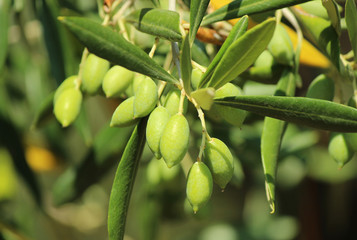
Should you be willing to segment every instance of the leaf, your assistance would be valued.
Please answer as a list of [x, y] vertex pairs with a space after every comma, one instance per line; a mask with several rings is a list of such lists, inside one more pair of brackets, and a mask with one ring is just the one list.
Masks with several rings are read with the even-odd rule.
[[9, 0], [3, 0], [1, 1], [0, 2], [0, 72], [4, 64], [7, 55], [8, 35], [9, 20], [10, 14], [10, 7], [11, 1]]
[[287, 7], [310, 1], [311, 0], [238, 0], [232, 2], [228, 4], [208, 15], [204, 17], [201, 25], [208, 25], [220, 21], [232, 19], [242, 17], [242, 16], [270, 11]]
[[305, 34], [312, 42], [316, 44], [323, 53], [328, 56], [332, 63], [339, 69], [340, 57], [340, 48], [338, 35], [333, 27], [330, 22], [322, 18], [307, 13], [299, 8], [292, 8], [293, 11], [299, 22], [302, 26]]
[[194, 98], [200, 107], [205, 110], [209, 110], [211, 108], [215, 94], [215, 89], [213, 88], [201, 88], [191, 93], [191, 97]]
[[340, 132], [357, 132], [357, 109], [325, 100], [314, 99], [302, 97], [288, 97], [266, 96], [237, 96], [218, 99], [215, 99], [215, 103], [246, 110], [257, 114], [279, 119], [285, 121], [325, 130]]
[[235, 41], [245, 33], [247, 29], [248, 25], [248, 16], [244, 16], [235, 24], [230, 33], [218, 52], [215, 56], [202, 77], [200, 81], [199, 88], [204, 86], [209, 80], [212, 76], [213, 72], [225, 53], [230, 46]]
[[199, 64], [203, 66], [207, 66], [210, 64], [210, 60], [207, 54], [204, 50], [205, 47], [201, 42], [195, 41], [191, 49], [192, 59]]
[[355, 0], [348, 0], [346, 1], [345, 12], [345, 16], [348, 33], [349, 37], [352, 47], [354, 54], [354, 59], [356, 63], [357, 61], [357, 10], [356, 3], [353, 1]]
[[136, 29], [145, 33], [164, 38], [168, 40], [177, 42], [182, 40], [180, 29], [180, 15], [176, 12], [162, 9], [144, 8], [135, 11], [126, 17], [125, 18], [126, 21], [134, 25]]
[[191, 90], [191, 74], [192, 70], [191, 57], [191, 50], [189, 40], [189, 38], [187, 34], [182, 45], [182, 51], [180, 60], [181, 70], [181, 76], [184, 84], [184, 88], [187, 94], [190, 94]]
[[130, 70], [141, 73], [155, 79], [158, 79], [176, 84], [179, 82], [176, 79], [166, 71], [152, 59], [142, 50], [138, 47], [128, 42], [120, 35], [111, 30], [109, 27], [105, 27], [89, 19], [78, 17], [63, 17], [59, 18], [80, 41], [93, 53], [99, 57], [107, 59], [113, 63], [124, 67]]
[[192, 45], [194, 41], [195, 37], [200, 25], [208, 6], [210, 0], [191, 0], [190, 7], [190, 27], [189, 32], [190, 44]]
[[111, 169], [123, 152], [131, 132], [133, 128], [111, 128], [108, 126], [101, 130], [95, 138], [92, 146], [88, 150], [83, 159], [81, 159], [79, 164], [69, 168], [59, 177], [55, 183], [52, 191], [54, 204], [58, 206], [74, 200], [81, 196], [84, 191], [90, 186], [97, 182]]
[[322, 0], [322, 3], [325, 8], [326, 8], [329, 18], [331, 21], [332, 25], [336, 31], [339, 37], [341, 34], [341, 19], [337, 3], [333, 0]]
[[145, 145], [145, 136], [146, 124], [147, 118], [141, 120], [134, 130], [121, 158], [115, 177], [113, 184], [109, 202], [108, 223], [109, 240], [122, 240], [124, 237], [126, 218], [132, 191], [140, 159]]
[[[286, 128], [287, 122], [268, 117], [265, 117], [261, 139], [261, 156], [262, 162], [265, 178], [265, 185], [267, 198], [271, 209], [271, 213], [275, 213], [275, 189], [277, 169], [277, 165], [278, 157], [280, 150], [281, 142]], [[294, 95], [295, 91], [295, 76], [293, 72], [289, 69], [285, 69], [280, 80], [279, 80], [275, 94], [279, 96], [290, 96]]]
[[42, 208], [42, 196], [40, 188], [34, 173], [29, 166], [26, 160], [24, 146], [22, 142], [22, 137], [19, 132], [11, 122], [7, 119], [1, 116], [0, 117], [0, 144], [6, 147], [12, 158], [14, 162], [13, 162], [17, 172], [23, 179], [26, 184], [30, 190], [38, 206]]
[[271, 39], [273, 35], [276, 24], [274, 19], [269, 19], [258, 25], [247, 32], [241, 37], [231, 44], [224, 54], [222, 58], [215, 69], [210, 80], [207, 84], [207, 87], [213, 87], [216, 89], [231, 81], [248, 68], [265, 49]]

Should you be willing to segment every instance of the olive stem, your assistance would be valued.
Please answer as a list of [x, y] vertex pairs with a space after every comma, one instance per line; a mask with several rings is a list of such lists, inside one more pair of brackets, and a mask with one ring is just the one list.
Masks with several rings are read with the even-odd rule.
[[118, 19], [121, 18], [121, 17], [126, 10], [133, 4], [133, 0], [128, 0], [130, 1], [126, 1], [121, 8], [113, 17], [113, 21], [114, 23], [120, 20]]
[[193, 60], [191, 60], [191, 64], [194, 65], [192, 66], [198, 69], [203, 72], [206, 72], [207, 68], [199, 64]]
[[159, 38], [157, 38], [159, 37], [155, 38], [155, 41], [149, 53], [149, 57], [152, 58], [153, 58], [154, 55], [157, 48], [159, 42]]

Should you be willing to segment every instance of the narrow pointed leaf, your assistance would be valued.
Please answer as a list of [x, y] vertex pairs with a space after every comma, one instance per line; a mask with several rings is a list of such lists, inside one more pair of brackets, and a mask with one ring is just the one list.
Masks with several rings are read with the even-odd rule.
[[88, 19], [79, 17], [61, 17], [60, 19], [68, 28], [89, 50], [91, 52], [100, 57], [108, 60], [115, 64], [122, 66], [130, 70], [138, 72], [153, 78], [173, 83], [179, 83], [176, 79], [166, 71], [152, 59], [142, 50], [138, 47], [128, 42], [120, 35], [109, 28], [103, 26], [98, 23]]
[[231, 31], [227, 38], [214, 58], [208, 67], [206, 71], [202, 77], [200, 81], [199, 88], [202, 87], [208, 82], [212, 75], [217, 65], [222, 58], [227, 49], [231, 46], [231, 44], [244, 34], [246, 32], [248, 25], [248, 16], [243, 16], [234, 26]]
[[289, 97], [267, 96], [238, 96], [236, 97], [230, 97], [219, 99], [215, 99], [215, 103], [250, 111], [257, 114], [274, 118], [319, 129], [341, 132], [357, 132], [357, 109], [325, 100], [314, 99], [302, 97]]
[[51, 118], [54, 119], [53, 108], [53, 100], [55, 92], [53, 92], [47, 96], [41, 104], [39, 108], [35, 114], [35, 117], [30, 128], [35, 129], [41, 126], [51, 119]]
[[[277, 166], [278, 158], [280, 150], [281, 142], [286, 128], [287, 122], [265, 116], [263, 129], [261, 139], [261, 154], [263, 169], [265, 177], [265, 181], [266, 193], [269, 204], [271, 209], [271, 213], [275, 213], [275, 186], [276, 182]], [[290, 70], [285, 70], [282, 75], [282, 76], [277, 85], [277, 88], [274, 95], [283, 96], [290, 96], [294, 95], [295, 91], [295, 77], [294, 73]]]
[[341, 32], [341, 22], [340, 24], [341, 19], [337, 3], [333, 0], [322, 0], [322, 3], [325, 8], [326, 8], [329, 18], [331, 21], [332, 25], [335, 29], [338, 35], [340, 36]]
[[232, 19], [242, 17], [242, 16], [270, 11], [287, 7], [299, 4], [306, 2], [311, 0], [237, 0], [230, 3], [217, 10], [210, 14], [204, 17], [203, 22], [202, 20], [202, 25], [206, 25], [214, 23], [220, 21]]
[[191, 57], [191, 50], [189, 42], [189, 38], [187, 34], [182, 45], [182, 52], [180, 60], [181, 68], [181, 74], [184, 85], [184, 90], [185, 88], [186, 93], [190, 94], [191, 90], [191, 74], [192, 70]]
[[191, 93], [192, 99], [193, 97], [203, 110], [208, 110], [211, 108], [215, 94], [215, 89], [213, 88], [201, 88]]
[[191, 0], [190, 7], [190, 28], [189, 32], [190, 42], [191, 46], [194, 41], [197, 31], [199, 27], [209, 4], [210, 0]]
[[346, 23], [349, 37], [352, 47], [354, 54], [354, 59], [356, 63], [357, 61], [357, 11], [356, 2], [355, 4], [354, 0], [347, 0], [346, 2], [345, 13]]
[[110, 197], [109, 206], [108, 224], [109, 240], [122, 240], [124, 237], [126, 218], [132, 191], [140, 159], [145, 145], [145, 139], [146, 119], [142, 119], [134, 130], [121, 158], [115, 177]]
[[132, 13], [125, 18], [126, 21], [134, 25], [137, 30], [156, 36], [164, 38], [171, 41], [181, 41], [182, 38], [179, 25], [180, 25], [180, 15], [176, 12], [162, 9], [145, 8], [137, 10]]
[[226, 51], [222, 58], [219, 62], [213, 73], [211, 78], [206, 87], [213, 87], [216, 89], [231, 81], [248, 68], [264, 50], [266, 48], [272, 37], [275, 29], [276, 24], [274, 19], [269, 19], [253, 28], [245, 33], [242, 37], [238, 38]]

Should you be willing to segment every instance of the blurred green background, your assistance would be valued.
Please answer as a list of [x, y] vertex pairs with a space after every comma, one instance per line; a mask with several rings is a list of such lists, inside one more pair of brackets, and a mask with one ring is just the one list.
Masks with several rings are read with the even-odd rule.
[[[119, 102], [99, 96], [86, 98], [80, 116], [72, 126], [63, 130], [51, 114], [51, 94], [65, 78], [77, 72], [83, 48], [57, 20], [58, 15], [78, 15], [99, 19], [97, 0], [11, 0], [0, 0], [0, 240], [12, 240], [107, 239], [106, 219], [110, 192], [117, 164], [130, 134], [131, 128], [113, 130], [108, 127], [111, 114]], [[208, 121], [208, 128], [212, 136], [218, 137], [227, 143], [236, 158], [234, 178], [223, 193], [216, 185], [211, 199], [207, 205], [195, 215], [185, 197], [185, 175], [191, 159], [184, 159], [183, 167], [170, 174], [163, 168], [163, 179], [158, 179], [159, 161], [153, 163], [151, 151], [145, 148], [134, 189], [128, 216], [126, 239], [221, 240], [269, 239], [274, 240], [301, 239], [356, 239], [357, 232], [357, 161], [355, 156], [343, 169], [337, 169], [337, 165], [327, 152], [329, 132], [315, 130], [289, 125], [283, 141], [278, 172], [277, 199], [277, 213], [271, 214], [265, 194], [263, 174], [260, 157], [260, 138], [263, 118], [251, 114], [243, 127], [239, 129]], [[189, 117], [192, 133], [190, 153], [197, 154], [201, 133], [200, 124], [193, 113]], [[245, 87], [246, 94], [273, 94], [275, 86], [252, 83]], [[304, 83], [308, 83], [324, 70], [303, 65], [300, 70]], [[152, 38], [143, 35], [142, 47], [150, 48]], [[142, 0], [138, 5], [150, 7], [151, 1]], [[306, 88], [298, 91], [302, 96]], [[340, 39], [344, 51], [344, 39]]]

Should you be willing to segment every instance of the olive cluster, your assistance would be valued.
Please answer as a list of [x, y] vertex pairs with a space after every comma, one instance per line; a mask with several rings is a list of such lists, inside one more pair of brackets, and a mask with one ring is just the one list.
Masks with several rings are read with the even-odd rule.
[[[188, 101], [193, 101], [179, 86], [173, 86], [157, 82], [150, 78], [130, 71], [120, 66], [110, 66], [109, 62], [90, 53], [83, 63], [81, 77], [71, 76], [62, 83], [56, 91], [54, 99], [54, 113], [59, 122], [65, 127], [69, 125], [76, 119], [81, 107], [83, 93], [91, 95], [101, 93], [108, 97], [125, 97], [113, 113], [110, 125], [114, 127], [126, 127], [136, 124], [140, 118], [148, 116], [146, 135], [147, 144], [156, 158], [165, 163], [168, 170], [180, 164], [187, 152], [189, 144], [190, 128], [186, 117]], [[203, 141], [197, 161], [192, 165], [187, 177], [187, 197], [195, 212], [207, 202], [211, 195], [214, 181], [220, 188], [224, 189], [233, 176], [233, 157], [227, 146], [219, 139], [210, 137], [204, 128]], [[246, 115], [245, 111], [223, 106], [214, 106], [206, 113], [214, 119], [224, 120], [237, 126], [241, 126]], [[233, 84], [229, 83], [216, 90], [216, 97], [236, 96], [242, 94], [240, 89]], [[197, 88], [198, 82], [203, 73], [195, 68], [192, 73], [192, 89]], [[162, 169], [162, 164], [155, 164]], [[197, 105], [198, 109], [202, 111]]]

